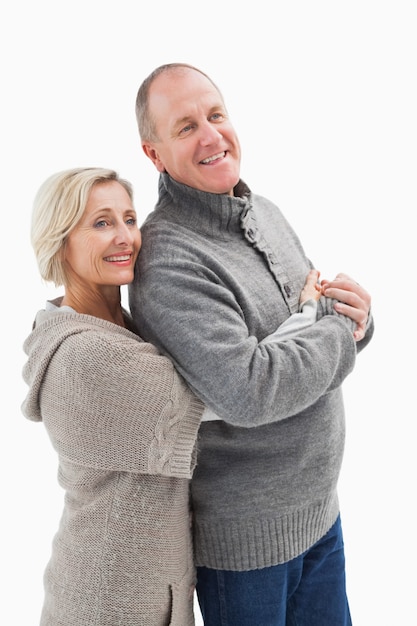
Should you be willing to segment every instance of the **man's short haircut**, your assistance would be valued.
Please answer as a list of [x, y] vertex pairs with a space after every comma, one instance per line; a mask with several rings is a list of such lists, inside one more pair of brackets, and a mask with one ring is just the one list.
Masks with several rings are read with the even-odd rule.
[[149, 109], [149, 91], [152, 84], [157, 77], [162, 74], [167, 72], [174, 73], [184, 73], [190, 70], [198, 72], [207, 78], [213, 85], [222, 97], [220, 90], [211, 78], [201, 70], [192, 65], [184, 63], [171, 63], [162, 65], [153, 70], [142, 83], [139, 88], [136, 99], [136, 116], [140, 138], [142, 142], [147, 141], [155, 142], [159, 141], [156, 128], [156, 124]]

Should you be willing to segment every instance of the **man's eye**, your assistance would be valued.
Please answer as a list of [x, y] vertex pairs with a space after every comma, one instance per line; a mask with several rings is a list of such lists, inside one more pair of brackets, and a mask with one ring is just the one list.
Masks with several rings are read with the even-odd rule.
[[190, 131], [192, 129], [192, 125], [190, 124], [188, 124], [188, 125], [182, 128], [180, 132], [182, 135], [182, 133], [186, 133]]

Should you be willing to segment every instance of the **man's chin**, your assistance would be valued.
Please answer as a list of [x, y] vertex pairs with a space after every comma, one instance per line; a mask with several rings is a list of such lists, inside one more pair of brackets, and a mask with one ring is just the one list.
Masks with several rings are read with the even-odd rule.
[[202, 183], [201, 190], [211, 193], [222, 195], [224, 194], [233, 196], [234, 187], [236, 186], [239, 181], [239, 176], [235, 176], [221, 177], [207, 177]]

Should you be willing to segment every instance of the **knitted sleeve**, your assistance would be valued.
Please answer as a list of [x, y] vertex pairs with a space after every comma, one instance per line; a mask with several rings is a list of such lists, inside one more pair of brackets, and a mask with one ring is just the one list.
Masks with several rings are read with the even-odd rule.
[[351, 329], [337, 315], [326, 315], [297, 336], [284, 341], [261, 342], [254, 336], [248, 334], [247, 326], [231, 293], [221, 283], [210, 276], [210, 269], [205, 273], [183, 264], [181, 268], [172, 266], [154, 266], [149, 274], [141, 274], [141, 279], [132, 294], [131, 306], [136, 307], [142, 333], [173, 359], [177, 368], [207, 406], [224, 420], [235, 425], [249, 427], [268, 423], [294, 415], [312, 405], [324, 394], [338, 387], [352, 370], [355, 362], [356, 351]]
[[[300, 306], [300, 311], [292, 315], [278, 327], [276, 331], [263, 339], [261, 343], [265, 344], [280, 341], [293, 337], [316, 321], [317, 309], [317, 300], [309, 299]], [[202, 421], [216, 421], [222, 419], [207, 407], [206, 407], [202, 417]]]
[[190, 478], [195, 464], [195, 443], [203, 406], [190, 391], [169, 360], [157, 353], [154, 347], [131, 339], [93, 331], [88, 331], [71, 335], [65, 339], [51, 360], [42, 382], [41, 399], [42, 417], [55, 448], [67, 460], [85, 466], [103, 470], [124, 471]]

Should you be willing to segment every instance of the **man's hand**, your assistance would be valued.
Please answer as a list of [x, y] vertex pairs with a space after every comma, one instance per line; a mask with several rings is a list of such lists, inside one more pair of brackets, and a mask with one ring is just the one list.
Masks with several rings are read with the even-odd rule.
[[357, 327], [354, 333], [354, 337], [355, 341], [360, 341], [365, 335], [366, 326], [371, 304], [371, 298], [367, 291], [347, 275], [343, 273], [338, 273], [334, 280], [330, 281], [323, 279], [321, 282], [321, 290], [323, 295], [338, 300], [334, 307], [336, 311], [349, 317], [357, 323]]
[[305, 285], [301, 291], [299, 303], [301, 307], [307, 300], [311, 299], [318, 300], [321, 294], [321, 288], [318, 282], [320, 274], [318, 270], [312, 269], [307, 276]]

